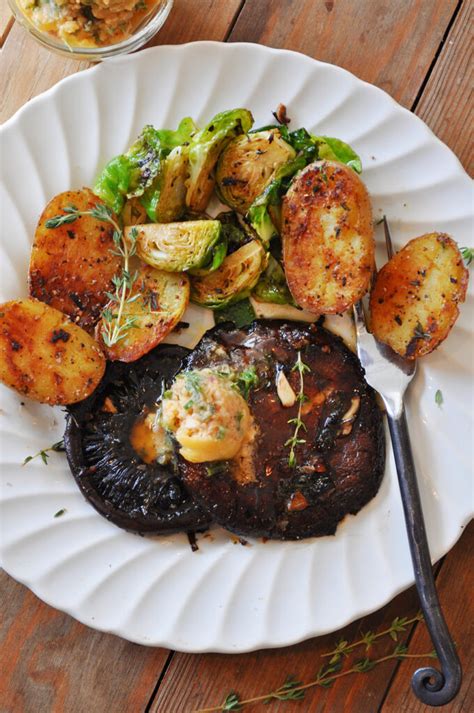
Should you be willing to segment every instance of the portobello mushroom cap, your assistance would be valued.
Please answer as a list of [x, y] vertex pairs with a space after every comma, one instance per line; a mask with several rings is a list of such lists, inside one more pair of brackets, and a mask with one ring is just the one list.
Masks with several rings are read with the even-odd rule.
[[64, 438], [65, 447], [70, 468], [82, 493], [99, 513], [118, 526], [133, 532], [163, 534], [181, 531], [206, 529], [211, 519], [195, 502], [179, 476], [176, 451], [173, 443], [170, 461], [164, 466], [155, 461], [146, 463], [132, 445], [130, 436], [137, 421], [155, 408], [157, 400], [179, 370], [189, 350], [173, 345], [160, 345], [133, 364], [109, 362], [103, 379], [91, 397], [68, 408], [67, 423]]
[[[320, 326], [272, 320], [258, 320], [241, 329], [227, 323], [208, 332], [186, 360], [185, 369], [218, 368], [227, 365], [239, 372], [255, 366], [259, 383], [250, 393], [248, 402], [255, 429], [246, 455], [239, 460], [192, 464], [180, 457], [180, 469], [184, 481], [193, 495], [220, 525], [241, 535], [260, 536], [277, 539], [293, 539], [334, 534], [338, 524], [348, 513], [355, 514], [377, 493], [384, 471], [385, 441], [382, 418], [373, 390], [367, 385], [359, 361], [340, 339]], [[309, 369], [303, 376], [302, 422], [297, 437], [305, 440], [295, 446], [296, 465], [289, 465], [290, 439], [294, 436], [300, 391], [300, 373], [295, 367], [299, 354]]]

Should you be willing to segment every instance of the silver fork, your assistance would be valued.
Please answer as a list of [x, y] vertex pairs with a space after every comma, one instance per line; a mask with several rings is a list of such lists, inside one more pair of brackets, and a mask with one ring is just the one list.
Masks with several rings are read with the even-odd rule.
[[[424, 617], [441, 666], [441, 672], [432, 667], [419, 668], [412, 677], [412, 687], [416, 696], [426, 705], [441, 706], [452, 700], [460, 689], [462, 675], [461, 665], [452, 639], [441, 610], [433, 576], [430, 556], [404, 406], [404, 393], [416, 371], [416, 362], [401, 358], [388, 347], [380, 343], [367, 331], [363, 304], [359, 302], [353, 307], [357, 334], [357, 350], [360, 361], [365, 370], [366, 381], [379, 393], [385, 404], [402, 501], [409, 544], [413, 565], [416, 585]], [[388, 258], [393, 256], [393, 248], [388, 224], [385, 216], [383, 220]]]

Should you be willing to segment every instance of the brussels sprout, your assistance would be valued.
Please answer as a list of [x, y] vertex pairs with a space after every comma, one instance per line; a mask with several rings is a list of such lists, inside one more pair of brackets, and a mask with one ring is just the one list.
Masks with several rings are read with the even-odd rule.
[[[134, 226], [136, 233], [137, 254], [143, 261], [152, 266], [170, 272], [181, 272], [205, 266], [209, 269], [217, 269], [226, 254], [222, 250], [221, 224], [215, 220], [204, 220], [173, 223], [146, 224]], [[125, 237], [129, 236], [131, 228], [125, 228]]]
[[145, 126], [141, 134], [127, 152], [112, 159], [105, 167], [98, 178], [94, 187], [94, 193], [98, 196], [117, 213], [121, 213], [126, 197], [142, 196], [146, 189], [151, 186], [160, 171], [162, 160], [176, 147], [188, 143], [197, 129], [192, 119], [186, 118], [180, 122], [177, 130], [158, 130], [150, 125]]
[[251, 113], [245, 109], [236, 109], [217, 114], [204, 128], [196, 133], [191, 139], [188, 151], [189, 161], [189, 178], [186, 199], [187, 206], [193, 210], [203, 211], [207, 206], [215, 184], [214, 170], [220, 153], [233, 138], [241, 133], [245, 133], [251, 128], [253, 121]]
[[195, 277], [191, 278], [192, 301], [214, 309], [221, 309], [248, 296], [257, 282], [260, 275], [266, 266], [267, 256], [263, 247], [259, 241], [253, 240], [226, 257], [221, 266], [213, 273], [205, 277]]
[[140, 200], [149, 218], [155, 222], [165, 223], [175, 221], [182, 217], [185, 206], [186, 184], [188, 164], [187, 147], [178, 146], [172, 150], [168, 156], [161, 161], [160, 171], [151, 186], [147, 188]]
[[361, 160], [357, 153], [347, 144], [339, 139], [323, 136], [319, 137], [313, 136], [312, 139], [318, 143], [318, 157], [321, 159], [335, 160], [345, 164], [360, 174], [362, 171], [362, 165]]
[[277, 169], [296, 156], [296, 150], [282, 138], [279, 129], [273, 129], [236, 137], [227, 146], [220, 155], [216, 171], [216, 186], [218, 194], [222, 201], [237, 211], [244, 214], [253, 202], [263, 191], [273, 178]]
[[295, 304], [287, 285], [284, 271], [280, 263], [271, 255], [268, 256], [268, 264], [254, 289], [253, 294], [258, 301], [280, 304]]
[[302, 155], [297, 155], [297, 157], [280, 166], [275, 173], [272, 181], [256, 199], [250, 207], [246, 215], [246, 218], [264, 245], [268, 246], [272, 238], [278, 234], [270, 214], [272, 206], [278, 207], [281, 201], [281, 197], [288, 187], [290, 180], [296, 172], [305, 167], [306, 163], [306, 158]]

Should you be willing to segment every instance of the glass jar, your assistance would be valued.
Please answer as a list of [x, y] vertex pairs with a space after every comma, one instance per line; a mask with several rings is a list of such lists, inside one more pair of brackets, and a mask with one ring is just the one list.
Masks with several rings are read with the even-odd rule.
[[[155, 35], [165, 22], [173, 5], [173, 0], [137, 0], [132, 10], [125, 0], [118, 0], [119, 9], [113, 8], [114, 0], [61, 0], [57, 3], [53, 0], [31, 0], [31, 4], [26, 6], [25, 0], [9, 0], [10, 6], [16, 20], [41, 44], [51, 50], [64, 56], [95, 61], [132, 52], [145, 44]], [[114, 26], [107, 16], [111, 6], [111, 14], [124, 8], [124, 15], [131, 23], [132, 30], [126, 36], [118, 37], [116, 41], [111, 40]], [[71, 42], [61, 38], [53, 28], [60, 27], [62, 32], [75, 28], [78, 13], [81, 25], [80, 32], [83, 36], [89, 32], [88, 24], [90, 28], [90, 45], [75, 44], [74, 34], [66, 34], [71, 38]], [[102, 18], [98, 18], [92, 14], [92, 5], [96, 2]], [[114, 28], [120, 36], [120, 23]], [[106, 32], [111, 35], [110, 40], [104, 39]], [[35, 21], [41, 16], [41, 22]], [[44, 15], [37, 14], [44, 10]], [[120, 21], [118, 13], [115, 18]], [[135, 18], [137, 25], [132, 24]]]

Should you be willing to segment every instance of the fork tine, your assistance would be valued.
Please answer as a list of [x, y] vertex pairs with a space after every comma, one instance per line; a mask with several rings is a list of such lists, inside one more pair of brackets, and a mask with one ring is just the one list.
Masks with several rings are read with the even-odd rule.
[[389, 227], [387, 219], [384, 214], [383, 220], [385, 239], [387, 254], [389, 259], [391, 259], [394, 253], [393, 245], [392, 241]]

